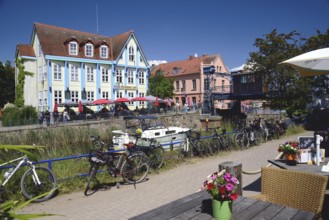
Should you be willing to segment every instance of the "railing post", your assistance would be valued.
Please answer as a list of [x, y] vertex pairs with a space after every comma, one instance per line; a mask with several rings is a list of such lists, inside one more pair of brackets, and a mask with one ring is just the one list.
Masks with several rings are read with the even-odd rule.
[[242, 196], [242, 164], [240, 163], [235, 162], [231, 161], [226, 161], [222, 163], [220, 163], [218, 169], [219, 167], [219, 172], [224, 169], [238, 179], [239, 183], [237, 186], [237, 190], [236, 190], [238, 194]]

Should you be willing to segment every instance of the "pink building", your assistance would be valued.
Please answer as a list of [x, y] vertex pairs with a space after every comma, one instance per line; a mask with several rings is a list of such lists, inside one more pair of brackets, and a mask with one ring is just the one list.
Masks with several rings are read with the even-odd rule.
[[[220, 55], [216, 54], [214, 55], [203, 55], [199, 57], [193, 56], [189, 56], [188, 60], [183, 60], [177, 61], [161, 64], [155, 67], [151, 71], [151, 75], [155, 75], [158, 71], [162, 71], [165, 77], [174, 78], [174, 97], [172, 97], [177, 104], [178, 101], [181, 108], [186, 102], [191, 106], [192, 104], [197, 107], [199, 103], [202, 103], [207, 95], [207, 91], [210, 87], [214, 89], [221, 88], [221, 92], [226, 93], [230, 93], [230, 82], [229, 77], [218, 76], [208, 77], [203, 71], [203, 67], [215, 66], [215, 73], [221, 73], [230, 74]], [[213, 106], [216, 108], [225, 109], [229, 108], [225, 101], [220, 102], [224, 104]], [[216, 100], [213, 100], [215, 104]]]

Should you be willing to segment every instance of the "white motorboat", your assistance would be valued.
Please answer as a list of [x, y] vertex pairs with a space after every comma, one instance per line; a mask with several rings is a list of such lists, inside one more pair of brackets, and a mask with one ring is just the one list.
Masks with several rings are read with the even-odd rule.
[[113, 135], [113, 139], [112, 139], [115, 149], [124, 149], [124, 144], [131, 142], [135, 143], [136, 137], [131, 134], [135, 134], [137, 129], [142, 129], [138, 143], [140, 145], [149, 145], [149, 140], [153, 139], [162, 145], [164, 149], [175, 148], [179, 146], [181, 142], [185, 141], [186, 135], [186, 131], [191, 129], [177, 126], [169, 126], [167, 127], [157, 121], [157, 116], [128, 116], [124, 118], [126, 122], [126, 131], [116, 130], [112, 131]]

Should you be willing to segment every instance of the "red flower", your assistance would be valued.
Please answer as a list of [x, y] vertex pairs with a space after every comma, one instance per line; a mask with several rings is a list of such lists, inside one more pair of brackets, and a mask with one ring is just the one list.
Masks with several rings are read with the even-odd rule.
[[221, 186], [217, 187], [219, 188], [220, 194], [225, 195], [226, 193], [225, 187]]
[[212, 190], [214, 188], [214, 184], [212, 183], [208, 183], [207, 186], [207, 190]]
[[231, 200], [236, 200], [238, 198], [238, 194], [236, 193], [231, 193], [229, 197], [230, 197]]

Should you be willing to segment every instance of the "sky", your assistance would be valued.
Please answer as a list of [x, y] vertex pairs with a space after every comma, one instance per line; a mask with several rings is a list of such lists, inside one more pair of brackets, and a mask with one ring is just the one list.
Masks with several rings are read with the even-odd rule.
[[288, 33], [295, 30], [307, 38], [317, 34], [317, 29], [323, 34], [329, 27], [329, 0], [160, 0], [96, 0], [92, 1], [82, 0], [0, 0], [0, 61], [4, 62], [8, 60], [14, 63], [16, 44], [29, 44], [31, 39], [33, 23], [37, 22], [111, 37], [128, 31], [133, 30], [140, 44], [145, 55], [148, 60], [164, 60], [168, 62], [187, 59], [191, 55], [220, 54], [227, 67], [231, 70], [246, 63], [250, 53], [258, 50], [253, 46], [257, 38], [263, 38], [273, 30], [276, 29], [278, 33]]

